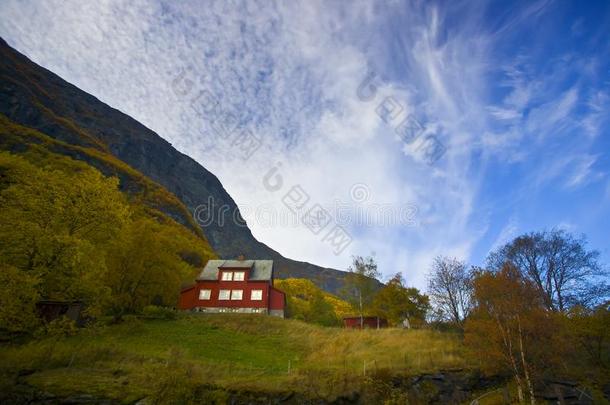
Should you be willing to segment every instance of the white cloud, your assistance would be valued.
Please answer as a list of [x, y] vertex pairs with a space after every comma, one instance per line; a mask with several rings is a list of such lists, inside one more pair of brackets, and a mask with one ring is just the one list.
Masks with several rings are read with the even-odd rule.
[[556, 135], [564, 130], [566, 126], [570, 124], [570, 115], [577, 102], [578, 96], [577, 88], [573, 87], [559, 95], [558, 99], [546, 102], [532, 109], [527, 117], [524, 128], [527, 132], [534, 135], [538, 138], [544, 139], [546, 137]]
[[569, 232], [575, 233], [576, 232], [578, 227], [573, 223], [569, 221], [563, 221], [559, 223], [556, 228], [559, 229]]
[[489, 251], [492, 251], [500, 247], [509, 242], [517, 236], [520, 228], [519, 223], [516, 217], [512, 216], [500, 231], [492, 245]]
[[594, 166], [599, 156], [591, 155], [583, 155], [583, 156], [576, 157], [572, 163], [572, 171], [569, 175], [566, 181], [565, 186], [569, 188], [572, 188], [584, 185], [602, 178], [603, 174], [595, 170]]
[[523, 117], [522, 116], [521, 112], [516, 109], [503, 108], [499, 107], [491, 106], [488, 109], [492, 116], [500, 120], [511, 120]]
[[588, 112], [582, 120], [582, 126], [585, 132], [590, 138], [594, 138], [598, 136], [604, 124], [608, 120], [610, 107], [610, 97], [607, 91], [599, 90], [592, 93], [587, 102]]

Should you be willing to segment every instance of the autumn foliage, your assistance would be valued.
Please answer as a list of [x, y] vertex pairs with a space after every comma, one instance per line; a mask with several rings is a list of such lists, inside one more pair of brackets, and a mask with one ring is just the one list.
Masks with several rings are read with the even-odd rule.
[[[214, 255], [206, 241], [159, 212], [133, 201], [120, 191], [118, 179], [104, 176], [87, 164], [54, 154], [48, 154], [45, 160], [33, 162], [19, 156], [3, 152], [0, 157], [0, 261], [2, 265], [0, 289], [0, 330], [10, 333], [30, 332], [38, 326], [38, 319], [35, 315], [35, 303], [42, 299], [63, 301], [76, 300], [85, 302], [89, 316], [112, 314], [119, 317], [123, 314], [139, 310], [154, 301], [170, 305], [175, 303], [181, 282], [195, 274], [195, 267]], [[197, 257], [197, 263], [188, 262], [184, 257]]]
[[372, 313], [388, 320], [389, 324], [395, 326], [402, 326], [406, 319], [409, 327], [421, 327], [425, 322], [426, 316], [430, 308], [429, 300], [428, 296], [421, 294], [417, 288], [411, 287], [407, 287], [401, 273], [396, 273], [375, 296], [372, 303]]
[[528, 400], [534, 403], [537, 393], [537, 386], [544, 381], [560, 378], [572, 378], [579, 379], [586, 377], [596, 380], [608, 372], [609, 321], [607, 304], [592, 311], [576, 307], [569, 313], [550, 310], [536, 285], [513, 265], [507, 263], [498, 271], [481, 271], [473, 276], [473, 298], [474, 309], [465, 324], [465, 342], [472, 356], [483, 370], [493, 374], [506, 374], [511, 375], [517, 388], [519, 402]]

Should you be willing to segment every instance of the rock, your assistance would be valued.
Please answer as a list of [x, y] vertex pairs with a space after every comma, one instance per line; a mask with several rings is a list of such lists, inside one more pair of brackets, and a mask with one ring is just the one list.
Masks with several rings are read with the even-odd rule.
[[22, 377], [30, 375], [36, 372], [38, 370], [32, 369], [21, 369], [23, 370], [19, 370], [17, 374], [19, 376], [17, 377]]
[[290, 400], [294, 397], [295, 393], [292, 391], [290, 392], [289, 392], [278, 400], [281, 402], [286, 402]]

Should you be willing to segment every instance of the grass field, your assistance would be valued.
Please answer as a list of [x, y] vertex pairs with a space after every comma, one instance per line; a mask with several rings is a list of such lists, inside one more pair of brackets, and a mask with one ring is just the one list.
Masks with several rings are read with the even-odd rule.
[[150, 319], [131, 319], [121, 324], [86, 329], [71, 337], [52, 338], [0, 349], [0, 362], [5, 384], [10, 384], [13, 377], [19, 370], [28, 370], [27, 383], [57, 395], [68, 395], [80, 392], [129, 402], [146, 396], [162, 399], [180, 395], [198, 385], [207, 384], [222, 388], [267, 391], [296, 391], [331, 398], [349, 391], [367, 374], [411, 375], [466, 366], [459, 338], [451, 334], [428, 330], [405, 330], [393, 329], [360, 331], [320, 327], [293, 320], [283, 320], [264, 316], [228, 314], [211, 316], [183, 315], [174, 320]]

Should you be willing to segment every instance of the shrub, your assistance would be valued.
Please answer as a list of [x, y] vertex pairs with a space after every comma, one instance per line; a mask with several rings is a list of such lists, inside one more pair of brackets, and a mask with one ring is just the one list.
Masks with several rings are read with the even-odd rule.
[[40, 329], [37, 335], [47, 335], [51, 337], [64, 337], [71, 336], [75, 335], [78, 331], [76, 324], [73, 320], [66, 317], [67, 316], [62, 316], [47, 323]]
[[172, 320], [177, 318], [177, 313], [174, 309], [166, 307], [150, 305], [143, 308], [143, 312], [142, 313], [145, 318], [153, 319], [157, 319]]

